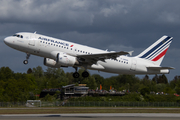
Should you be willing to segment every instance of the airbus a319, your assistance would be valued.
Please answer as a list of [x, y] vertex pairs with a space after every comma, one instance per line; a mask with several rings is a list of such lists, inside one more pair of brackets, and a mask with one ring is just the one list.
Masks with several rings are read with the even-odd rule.
[[27, 54], [26, 58], [23, 62], [24, 64], [28, 64], [28, 60], [31, 54], [34, 55], [39, 56], [44, 58], [44, 65], [55, 68], [66, 67], [71, 67], [75, 68], [75, 72], [73, 73], [73, 77], [77, 79], [80, 75], [77, 71], [79, 67], [83, 67], [84, 71], [82, 74], [83, 77], [88, 77], [89, 75], [87, 69], [95, 70], [112, 73], [123, 74], [168, 74], [170, 69], [175, 69], [172, 67], [164, 67], [160, 66], [163, 59], [171, 43], [173, 38], [168, 36], [163, 36], [149, 47], [142, 52], [138, 55], [133, 57], [131, 56], [127, 56], [128, 54], [132, 55], [132, 51], [128, 52], [122, 51], [117, 52], [113, 51], [102, 50], [95, 48], [59, 39], [54, 38], [39, 34], [33, 33], [24, 32], [20, 32], [12, 36], [6, 37], [4, 40], [5, 44], [12, 48], [26, 53]]

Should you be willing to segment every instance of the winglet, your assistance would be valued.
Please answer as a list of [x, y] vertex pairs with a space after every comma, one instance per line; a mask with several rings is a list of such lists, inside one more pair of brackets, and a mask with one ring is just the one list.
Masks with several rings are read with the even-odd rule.
[[131, 57], [133, 55], [131, 54], [135, 51], [132, 51], [128, 52]]

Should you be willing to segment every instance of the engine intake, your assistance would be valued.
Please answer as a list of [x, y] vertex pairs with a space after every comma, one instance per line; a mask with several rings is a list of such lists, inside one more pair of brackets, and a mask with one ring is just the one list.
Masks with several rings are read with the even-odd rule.
[[44, 58], [44, 65], [50, 67], [56, 68], [60, 68], [62, 66], [58, 64], [57, 64], [55, 60], [48, 58]]

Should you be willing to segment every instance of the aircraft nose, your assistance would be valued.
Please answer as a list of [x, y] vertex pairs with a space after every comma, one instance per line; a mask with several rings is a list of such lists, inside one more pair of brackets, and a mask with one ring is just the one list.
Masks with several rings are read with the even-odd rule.
[[8, 45], [12, 42], [11, 41], [10, 37], [6, 37], [4, 40], [4, 42], [7, 46]]

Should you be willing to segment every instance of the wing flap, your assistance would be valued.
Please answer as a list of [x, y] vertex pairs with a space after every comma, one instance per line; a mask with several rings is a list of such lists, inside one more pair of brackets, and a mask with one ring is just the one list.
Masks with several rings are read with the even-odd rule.
[[102, 53], [92, 54], [78, 55], [76, 56], [80, 59], [84, 59], [85, 60], [80, 62], [85, 62], [86, 60], [86, 64], [88, 62], [90, 64], [94, 64], [98, 61], [101, 60], [99, 61], [104, 61], [105, 63], [105, 59], [111, 59], [109, 58], [114, 59], [116, 59], [118, 56], [130, 54], [131, 55], [133, 51], [128, 52], [122, 51], [118, 52], [110, 52]]

